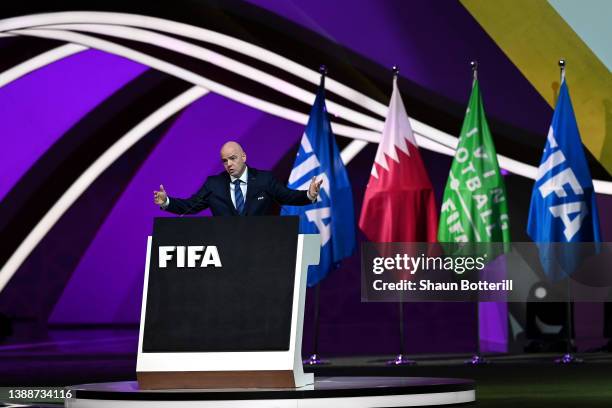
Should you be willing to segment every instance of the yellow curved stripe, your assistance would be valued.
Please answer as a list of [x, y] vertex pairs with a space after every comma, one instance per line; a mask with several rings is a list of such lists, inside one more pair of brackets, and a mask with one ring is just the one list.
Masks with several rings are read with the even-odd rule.
[[612, 74], [546, 0], [461, 0], [462, 4], [472, 15], [547, 102], [554, 107], [559, 85], [559, 70], [557, 62], [561, 57], [567, 61], [566, 76], [583, 143], [608, 171], [612, 175]]

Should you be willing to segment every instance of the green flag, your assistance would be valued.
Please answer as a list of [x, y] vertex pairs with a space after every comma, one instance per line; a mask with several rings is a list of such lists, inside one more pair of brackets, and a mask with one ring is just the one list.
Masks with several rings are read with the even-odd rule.
[[474, 80], [472, 91], [460, 135], [456, 153], [450, 171], [443, 197], [438, 234], [438, 242], [510, 242], [509, 224], [505, 185], [500, 172], [495, 149], [486, 118], [479, 88], [478, 81]]

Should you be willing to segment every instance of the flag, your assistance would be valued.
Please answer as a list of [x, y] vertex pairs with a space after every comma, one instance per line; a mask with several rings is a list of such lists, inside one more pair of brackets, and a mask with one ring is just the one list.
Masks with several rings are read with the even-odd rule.
[[[475, 77], [472, 90], [459, 138], [457, 149], [452, 163], [443, 198], [438, 235], [439, 242], [467, 242], [485, 243], [500, 242], [510, 244], [509, 220], [504, 180], [500, 173], [496, 152], [486, 118], [478, 82]], [[479, 330], [477, 350], [481, 350], [480, 342], [484, 340], [485, 351], [498, 352], [507, 352], [507, 304], [502, 302], [486, 302], [477, 304]], [[505, 275], [505, 258], [496, 262], [504, 262], [499, 268], [484, 272], [483, 278], [499, 281], [504, 278], [499, 275], [500, 271]], [[488, 252], [490, 261], [502, 251], [479, 244], [476, 250]], [[502, 250], [508, 250], [505, 244]]]
[[432, 185], [420, 155], [414, 134], [397, 86], [397, 77], [394, 77], [391, 99], [381, 139], [378, 147], [365, 194], [359, 222], [360, 228], [369, 240], [375, 242], [435, 242], [438, 221], [436, 204]]
[[443, 198], [438, 235], [439, 242], [510, 242], [509, 221], [504, 181], [500, 173], [496, 152], [486, 118], [478, 81], [475, 79], [461, 131], [455, 156], [451, 166]]
[[547, 139], [532, 192], [527, 229], [529, 235], [538, 245], [543, 268], [547, 275], [554, 279], [559, 279], [571, 273], [577, 265], [581, 252], [587, 248], [567, 247], [558, 255], [559, 249], [545, 243], [560, 242], [574, 243], [579, 242], [601, 242], [597, 204], [592, 180], [583, 148], [567, 85], [563, 79], [551, 124], [548, 132]]
[[352, 191], [347, 172], [342, 160], [332, 132], [325, 103], [324, 77], [323, 76], [305, 129], [289, 180], [288, 187], [300, 190], [307, 190], [313, 176], [323, 180], [317, 202], [306, 206], [282, 206], [281, 215], [300, 215], [300, 233], [318, 233], [321, 237], [321, 250], [320, 263], [309, 267], [307, 282], [309, 287], [315, 286], [333, 269], [339, 266], [341, 260], [352, 255], [356, 249], [355, 222]]
[[593, 185], [566, 83], [563, 80], [542, 157], [532, 192], [527, 231], [534, 242], [601, 242], [597, 205]]

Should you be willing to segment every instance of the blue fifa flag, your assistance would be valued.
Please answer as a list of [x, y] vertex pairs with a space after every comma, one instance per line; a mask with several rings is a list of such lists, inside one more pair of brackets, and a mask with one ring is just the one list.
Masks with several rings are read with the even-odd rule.
[[[601, 242], [597, 204], [592, 180], [583, 148], [567, 85], [563, 79], [559, 95], [537, 176], [532, 192], [527, 231], [532, 240], [538, 244], [544, 269], [550, 277], [560, 277], [550, 273], [550, 263], [555, 255], [550, 253], [546, 257], [545, 243], [558, 242], [576, 243], [581, 242]], [[565, 273], [569, 275], [578, 262], [577, 253], [566, 253], [563, 261]]]
[[338, 267], [341, 260], [352, 255], [356, 247], [356, 232], [352, 191], [348, 176], [333, 135], [325, 104], [325, 92], [322, 80], [304, 133], [300, 145], [287, 187], [300, 190], [307, 190], [313, 177], [323, 180], [317, 201], [312, 204], [304, 206], [282, 206], [281, 215], [298, 215], [300, 219], [300, 233], [319, 233], [321, 237], [321, 250], [320, 263], [309, 267], [307, 282], [309, 287], [315, 286], [334, 268]]

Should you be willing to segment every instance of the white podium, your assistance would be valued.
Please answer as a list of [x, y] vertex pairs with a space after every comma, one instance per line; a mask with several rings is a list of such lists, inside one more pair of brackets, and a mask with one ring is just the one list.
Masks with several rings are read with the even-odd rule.
[[[140, 389], [279, 388], [300, 387], [314, 382], [313, 374], [303, 373], [301, 350], [308, 265], [319, 263], [321, 241], [318, 234], [297, 234], [297, 219], [290, 217], [218, 217], [181, 219], [169, 218], [156, 219], [153, 237], [148, 238], [137, 361], [137, 378]], [[198, 245], [204, 247], [215, 246], [222, 266], [208, 267], [185, 267], [184, 252], [195, 251], [179, 249]], [[242, 236], [241, 245], [249, 248], [236, 248], [236, 243], [222, 237], [222, 231], [232, 231], [232, 236]], [[265, 266], [281, 263], [287, 266], [293, 262], [291, 270]], [[231, 289], [250, 282], [251, 288], [240, 287], [241, 294]], [[267, 309], [280, 317], [269, 318], [261, 308]], [[242, 312], [251, 309], [256, 323]], [[259, 277], [270, 279], [258, 287]], [[241, 257], [243, 261], [232, 264], [233, 260]], [[194, 318], [187, 320], [185, 316], [193, 313]], [[164, 254], [164, 261], [160, 263], [160, 253]], [[257, 236], [256, 242], [246, 236]], [[168, 261], [169, 251], [174, 251]], [[218, 293], [211, 285], [218, 286]], [[199, 285], [203, 289], [192, 288]]]

